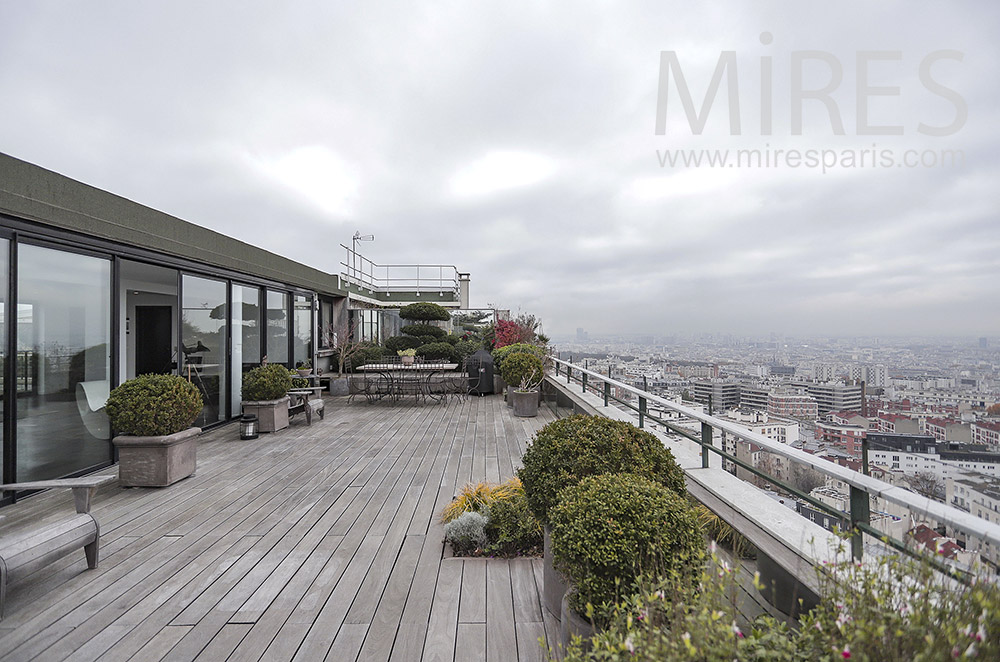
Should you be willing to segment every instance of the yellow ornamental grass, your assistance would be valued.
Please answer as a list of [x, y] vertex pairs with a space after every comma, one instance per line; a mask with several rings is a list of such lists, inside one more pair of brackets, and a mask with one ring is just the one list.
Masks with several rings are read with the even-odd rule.
[[510, 499], [519, 494], [523, 494], [523, 487], [520, 480], [515, 477], [506, 482], [498, 484], [486, 482], [470, 483], [464, 486], [453, 501], [448, 504], [443, 511], [441, 516], [444, 523], [450, 522], [465, 512], [484, 512], [493, 501]]

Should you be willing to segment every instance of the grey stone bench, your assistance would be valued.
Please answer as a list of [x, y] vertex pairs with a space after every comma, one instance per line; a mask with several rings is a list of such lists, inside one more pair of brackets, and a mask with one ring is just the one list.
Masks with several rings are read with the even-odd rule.
[[77, 514], [69, 515], [53, 523], [35, 525], [25, 524], [4, 535], [0, 542], [0, 619], [3, 618], [7, 577], [9, 573], [26, 575], [42, 568], [68, 553], [83, 547], [89, 568], [94, 569], [98, 566], [100, 534], [98, 522], [90, 513], [91, 500], [98, 487], [114, 481], [115, 476], [94, 476], [89, 477], [30, 482], [0, 485], [0, 491], [17, 491], [56, 488], [72, 488]]

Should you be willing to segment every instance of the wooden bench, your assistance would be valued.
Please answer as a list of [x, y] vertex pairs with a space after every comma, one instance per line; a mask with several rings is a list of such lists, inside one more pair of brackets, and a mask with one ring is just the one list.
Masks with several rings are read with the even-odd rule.
[[[311, 426], [313, 416], [318, 414], [321, 420], [325, 415], [325, 404], [321, 397], [317, 397], [307, 396], [303, 393], [297, 393], [295, 398], [296, 402], [294, 405], [290, 404], [288, 411], [290, 417], [300, 413], [304, 413], [307, 424]], [[311, 389], [300, 389], [302, 391]]]
[[37, 525], [26, 524], [0, 539], [0, 620], [3, 616], [7, 578], [9, 573], [26, 575], [42, 568], [73, 550], [83, 547], [89, 568], [97, 568], [99, 557], [100, 529], [97, 521], [90, 513], [91, 500], [98, 487], [114, 481], [115, 476], [94, 476], [80, 478], [39, 481], [0, 485], [0, 491], [17, 491], [56, 488], [72, 488], [77, 514], [67, 516], [53, 523]]

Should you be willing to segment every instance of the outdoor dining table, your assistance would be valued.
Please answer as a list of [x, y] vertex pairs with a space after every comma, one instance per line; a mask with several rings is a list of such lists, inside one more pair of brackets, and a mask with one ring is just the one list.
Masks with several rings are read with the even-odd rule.
[[431, 386], [436, 375], [443, 372], [455, 370], [459, 365], [452, 363], [430, 362], [408, 364], [392, 363], [366, 364], [356, 370], [378, 374], [378, 379], [365, 390], [370, 401], [376, 401], [387, 396], [395, 402], [407, 395], [413, 395], [418, 399], [422, 397], [440, 402], [444, 400], [444, 394], [437, 395], [432, 392]]

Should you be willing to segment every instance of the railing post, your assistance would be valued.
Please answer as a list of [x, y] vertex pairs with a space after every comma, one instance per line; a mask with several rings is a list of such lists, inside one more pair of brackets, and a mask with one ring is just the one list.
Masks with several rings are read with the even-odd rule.
[[850, 518], [852, 539], [851, 541], [852, 555], [855, 560], [861, 560], [863, 553], [863, 532], [856, 526], [860, 523], [867, 525], [870, 523], [870, 506], [868, 493], [858, 487], [850, 486]]
[[644, 421], [646, 413], [647, 407], [647, 402], [645, 397], [641, 396], [639, 398], [639, 424], [638, 426], [641, 430], [644, 426]]
[[588, 375], [586, 372], [582, 372], [582, 392], [586, 394], [587, 388]]
[[712, 395], [708, 395], [708, 415], [712, 416], [713, 412]]
[[647, 376], [643, 374], [643, 391], [649, 392], [648, 391], [648, 385]]
[[702, 421], [701, 428], [702, 462], [702, 468], [709, 468], [709, 447], [713, 445], [713, 430], [710, 424]]
[[864, 475], [870, 475], [869, 458], [869, 448], [867, 436], [862, 438], [862, 468]]
[[610, 386], [610, 382], [604, 380], [604, 406], [607, 407], [609, 406]]

